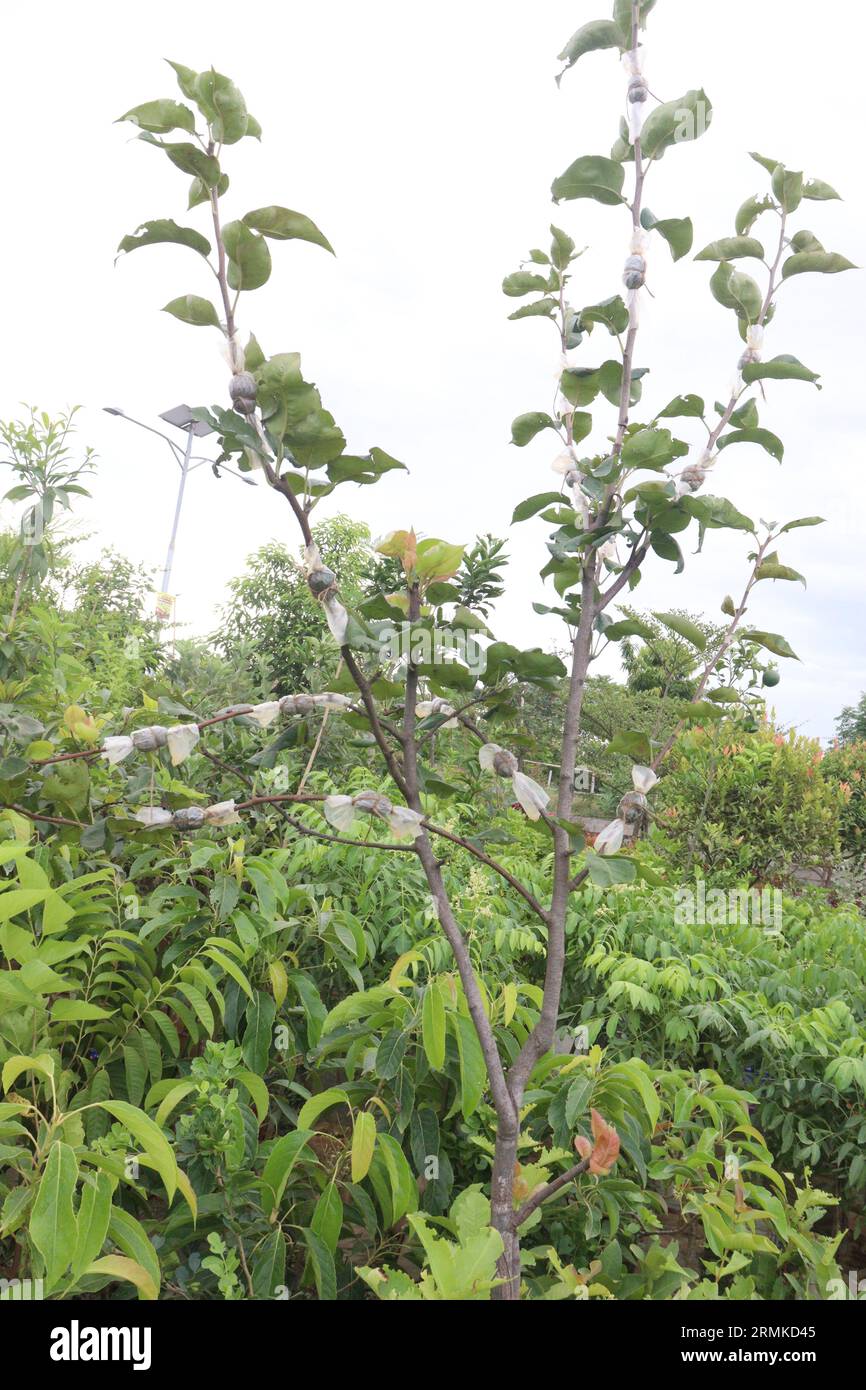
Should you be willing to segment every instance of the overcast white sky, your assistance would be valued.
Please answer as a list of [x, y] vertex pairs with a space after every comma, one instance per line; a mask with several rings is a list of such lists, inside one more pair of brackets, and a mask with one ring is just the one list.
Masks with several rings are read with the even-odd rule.
[[[555, 88], [556, 54], [574, 28], [609, 11], [606, 0], [548, 0], [534, 8], [512, 0], [441, 0], [434, 8], [390, 0], [197, 5], [154, 0], [143, 6], [37, 1], [4, 13], [4, 105], [16, 128], [4, 143], [5, 216], [0, 224], [6, 345], [0, 413], [8, 418], [23, 400], [50, 409], [81, 403], [80, 438], [98, 449], [101, 468], [80, 527], [158, 571], [164, 558], [177, 478], [165, 445], [99, 410], [112, 403], [149, 422], [172, 404], [222, 401], [227, 383], [216, 331], [182, 326], [158, 309], [177, 294], [211, 292], [210, 275], [190, 252], [174, 247], [146, 248], [113, 265], [116, 243], [145, 219], [165, 216], [207, 229], [202, 208], [186, 216], [186, 177], [112, 121], [134, 103], [178, 94], [165, 56], [200, 70], [212, 64], [239, 83], [265, 135], [227, 150], [228, 216], [274, 201], [311, 215], [336, 246], [337, 259], [302, 243], [273, 244], [275, 272], [266, 288], [244, 298], [242, 328], [255, 331], [267, 353], [297, 349], [356, 453], [378, 443], [410, 466], [373, 489], [342, 488], [326, 505], [365, 518], [375, 534], [404, 525], [460, 542], [489, 530], [506, 535], [515, 502], [553, 484], [551, 434], [518, 451], [508, 444], [513, 416], [549, 405], [558, 352], [546, 322], [509, 323], [500, 283], [533, 245], [544, 244], [552, 216], [589, 250], [579, 264], [573, 302], [590, 304], [617, 291], [628, 238], [627, 214], [584, 201], [551, 207], [550, 181], [580, 154], [608, 152], [623, 102], [616, 54], [591, 54]], [[861, 140], [865, 10], [859, 0], [818, 7], [810, 0], [659, 0], [646, 38], [649, 85], [666, 100], [703, 84], [716, 107], [713, 128], [699, 143], [674, 149], [653, 173], [646, 200], [657, 216], [693, 216], [699, 247], [733, 231], [734, 211], [767, 180], [745, 153], [752, 148], [834, 184], [846, 201], [805, 205], [797, 226], [809, 226], [827, 247], [866, 265]], [[751, 611], [755, 626], [787, 635], [803, 664], [786, 663], [776, 703], [780, 719], [827, 738], [838, 710], [866, 689], [862, 414], [865, 275], [803, 276], [784, 287], [766, 350], [794, 353], [823, 376], [822, 394], [802, 383], [771, 384], [761, 418], [788, 446], [782, 469], [755, 446], [730, 450], [711, 485], [750, 515], [782, 520], [820, 512], [830, 524], [791, 535], [781, 558], [808, 575], [809, 587], [763, 583]], [[732, 316], [709, 297], [707, 265], [672, 262], [659, 240], [649, 263], [655, 299], [644, 317], [638, 358], [653, 369], [644, 390], [649, 414], [682, 390], [717, 399], [729, 381], [740, 349]], [[212, 628], [226, 582], [265, 539], [296, 539], [283, 500], [200, 470], [191, 480], [173, 580], [181, 619], [201, 633]], [[735, 533], [711, 533], [703, 555], [688, 558], [684, 576], [654, 558], [638, 594], [645, 607], [685, 606], [717, 617], [723, 595], [743, 589], [747, 544]], [[497, 612], [496, 634], [525, 644], [561, 642], [562, 626], [531, 611], [542, 598], [545, 524], [531, 521], [510, 533], [512, 593]], [[596, 333], [585, 356], [590, 366], [603, 346]]]

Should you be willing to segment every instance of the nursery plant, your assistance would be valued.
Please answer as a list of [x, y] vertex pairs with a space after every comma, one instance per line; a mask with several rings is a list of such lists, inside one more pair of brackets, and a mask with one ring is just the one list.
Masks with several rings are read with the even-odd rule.
[[[647, 203], [654, 165], [705, 133], [713, 114], [701, 88], [655, 102], [643, 77], [646, 24], [654, 4], [618, 0], [612, 18], [582, 26], [562, 50], [567, 72], [594, 49], [611, 49], [625, 58], [624, 114], [610, 155], [582, 154], [552, 183], [553, 198], [560, 205], [591, 199], [610, 207], [624, 229], [623, 290], [584, 305], [574, 237], [555, 225], [549, 246], [503, 282], [506, 294], [526, 301], [513, 316], [550, 318], [563, 368], [555, 410], [523, 413], [511, 427], [518, 448], [547, 430], [555, 438], [563, 486], [517, 504], [516, 521], [539, 513], [554, 526], [542, 575], [552, 581], [570, 642], [570, 690], [561, 737], [559, 785], [553, 800], [520, 771], [516, 754], [492, 741], [519, 683], [560, 674], [559, 661], [492, 642], [482, 685], [464, 664], [447, 661], [446, 639], [473, 619], [451, 606], [448, 584], [463, 559], [461, 547], [407, 530], [388, 536], [379, 549], [401, 561], [404, 588], [352, 616], [339, 599], [339, 576], [322, 566], [309, 520], [319, 500], [351, 482], [370, 483], [399, 463], [376, 447], [363, 456], [347, 455], [343, 434], [302, 372], [297, 351], [268, 356], [253, 336], [240, 341], [240, 305], [270, 277], [272, 242], [302, 238], [332, 252], [328, 240], [307, 216], [273, 204], [224, 220], [230, 147], [260, 132], [236, 86], [222, 75], [173, 65], [185, 103], [154, 101], [127, 113], [145, 139], [192, 179], [188, 202], [207, 206], [214, 240], [166, 220], [148, 222], [119, 244], [122, 252], [161, 241], [183, 242], [212, 266], [218, 303], [190, 294], [171, 300], [166, 311], [191, 324], [215, 327], [224, 335], [229, 365], [228, 404], [204, 413], [220, 436], [223, 454], [259, 470], [288, 504], [304, 544], [309, 586], [321, 603], [357, 695], [360, 718], [375, 738], [404, 814], [381, 792], [331, 810], [340, 829], [372, 814], [392, 830], [409, 831], [457, 965], [466, 1006], [482, 1053], [498, 1122], [491, 1185], [491, 1221], [502, 1240], [498, 1297], [519, 1297], [521, 1228], [538, 1206], [591, 1163], [587, 1157], [516, 1204], [514, 1193], [521, 1115], [533, 1070], [551, 1050], [558, 1021], [564, 961], [564, 927], [569, 898], [586, 878], [612, 883], [634, 874], [635, 864], [617, 855], [625, 822], [643, 813], [660, 757], [641, 731], [622, 730], [617, 738], [635, 758], [635, 779], [599, 852], [583, 851], [571, 820], [575, 760], [585, 682], [597, 645], [638, 634], [634, 620], [617, 621], [610, 608], [636, 585], [650, 554], [684, 569], [679, 537], [695, 524], [700, 542], [714, 528], [741, 530], [753, 546], [743, 598], [722, 604], [730, 620], [722, 648], [701, 674], [688, 720], [722, 711], [727, 691], [711, 688], [716, 664], [733, 642], [746, 639], [781, 657], [794, 656], [785, 638], [743, 626], [753, 589], [762, 580], [800, 581], [776, 549], [790, 531], [817, 518], [757, 526], [729, 500], [706, 491], [730, 447], [754, 444], [781, 460], [783, 443], [759, 424], [759, 398], [766, 382], [818, 384], [818, 374], [786, 353], [765, 353], [785, 281], [801, 273], [838, 273], [850, 264], [793, 221], [803, 207], [837, 196], [827, 184], [764, 156], [754, 156], [766, 184], [736, 211], [733, 234], [721, 235], [697, 254], [712, 267], [710, 293], [731, 314], [733, 384], [715, 409], [688, 388], [663, 406], [641, 407], [648, 370], [639, 357], [640, 311], [650, 274], [650, 248], [666, 247], [675, 261], [691, 252], [693, 233], [688, 215], [655, 217]], [[514, 1057], [502, 1056], [436, 856], [437, 827], [427, 819], [424, 804], [424, 735], [470, 707], [483, 716], [479, 753], [484, 771], [512, 782], [516, 800], [548, 833], [552, 862], [547, 900], [531, 904], [547, 932], [547, 967], [537, 1020]], [[381, 624], [400, 627], [408, 660], [389, 674], [388, 719], [377, 691]], [[676, 436], [670, 421], [698, 423], [698, 444]], [[529, 893], [503, 870], [507, 891]], [[192, 142], [164, 138], [178, 130]], [[762, 271], [763, 284], [741, 266]], [[754, 234], [760, 221], [768, 248]]]
[[[803, 222], [813, 205], [839, 196], [826, 183], [758, 154], [759, 186], [695, 258], [711, 267], [711, 298], [726, 311], [733, 377], [715, 404], [689, 378], [672, 401], [655, 401], [639, 334], [645, 295], [665, 291], [657, 258], [690, 255], [694, 228], [683, 207], [656, 217], [648, 202], [657, 165], [706, 133], [713, 109], [701, 88], [659, 98], [644, 79], [647, 25], [656, 0], [615, 0], [612, 17], [583, 25], [561, 51], [563, 95], [599, 49], [623, 91], [623, 116], [609, 154], [581, 154], [552, 184], [557, 223], [502, 286], [517, 319], [548, 319], [559, 388], [552, 409], [527, 409], [511, 425], [515, 448], [549, 440], [557, 482], [516, 503], [515, 524], [539, 517], [549, 527], [542, 571], [568, 660], [496, 638], [479, 597], [455, 585], [464, 547], [406, 527], [377, 543], [390, 582], [370, 598], [353, 600], [314, 542], [316, 509], [339, 488], [370, 485], [402, 464], [378, 446], [354, 455], [294, 348], [270, 353], [245, 326], [256, 294], [269, 281], [273, 243], [303, 239], [332, 255], [331, 242], [308, 216], [276, 203], [245, 211], [232, 206], [231, 163], [262, 131], [230, 77], [171, 63], [181, 95], [136, 105], [122, 117], [188, 180], [187, 205], [207, 231], [161, 216], [122, 238], [121, 253], [163, 243], [185, 247], [212, 294], [180, 293], [164, 306], [177, 321], [222, 335], [227, 363], [226, 399], [196, 412], [219, 435], [221, 457], [262, 475], [295, 531], [311, 596], [320, 604], [335, 648], [330, 687], [203, 713], [147, 696], [145, 718], [108, 733], [70, 715], [66, 751], [37, 741], [3, 785], [19, 837], [24, 821], [53, 825], [112, 855], [134, 845], [130, 916], [148, 927], [97, 938], [85, 901], [75, 968], [123, 980], [120, 1016], [110, 1016], [83, 1095], [69, 1109], [50, 1055], [23, 1048], [4, 1063], [7, 1126], [38, 1116], [37, 1144], [15, 1191], [14, 1220], [46, 1214], [48, 1183], [61, 1191], [79, 1243], [58, 1250], [38, 1220], [31, 1234], [57, 1288], [112, 1273], [81, 1219], [85, 1201], [121, 1233], [135, 1265], [114, 1271], [151, 1291], [158, 1271], [110, 1204], [115, 1186], [138, 1180], [112, 1152], [112, 1131], [94, 1137], [84, 1161], [76, 1154], [89, 1114], [113, 1118], [117, 1153], [134, 1137], [171, 1198], [179, 1188], [188, 1208], [173, 1214], [161, 1239], [179, 1282], [214, 1279], [225, 1297], [277, 1289], [286, 1254], [273, 1221], [292, 1171], [306, 1172], [316, 1197], [299, 1280], [330, 1298], [344, 1200], [357, 1204], [352, 1239], [367, 1252], [359, 1274], [382, 1297], [572, 1296], [670, 1297], [690, 1279], [674, 1250], [652, 1242], [627, 1275], [610, 1247], [619, 1225], [654, 1220], [644, 1149], [655, 1143], [651, 1177], [681, 1182], [684, 1213], [702, 1221], [716, 1263], [706, 1283], [717, 1291], [732, 1250], [768, 1257], [776, 1248], [755, 1224], [770, 1221], [792, 1260], [825, 1278], [836, 1246], [807, 1235], [826, 1194], [800, 1194], [790, 1208], [757, 1182], [773, 1158], [749, 1119], [747, 1099], [712, 1069], [659, 1071], [637, 1057], [609, 1058], [597, 1044], [576, 1056], [562, 1002], [569, 933], [598, 916], [609, 888], [654, 876], [639, 855], [621, 853], [627, 826], [644, 825], [675, 734], [655, 741], [648, 729], [620, 728], [609, 747], [634, 763], [614, 818], [590, 849], [572, 810], [583, 701], [593, 661], [607, 645], [658, 631], [617, 610], [659, 561], [684, 571], [686, 533], [702, 548], [719, 528], [742, 534], [747, 561], [717, 642], [680, 613], [653, 611], [654, 622], [695, 651], [694, 696], [677, 707], [681, 728], [712, 723], [742, 699], [722, 677], [736, 651], [794, 660], [786, 638], [751, 624], [762, 581], [799, 583], [785, 551], [790, 533], [821, 518], [756, 521], [710, 489], [735, 445], [783, 460], [783, 442], [759, 423], [765, 392], [818, 388], [818, 374], [783, 350], [768, 356], [792, 276], [849, 269]], [[358, 897], [375, 892], [363, 856], [391, 857], [394, 888], [441, 937], [408, 940], [385, 981], [362, 973], [377, 930], [355, 902], [294, 885], [281, 835], [302, 836], [359, 867]], [[518, 940], [501, 939], [537, 962], [538, 983], [496, 982], [496, 994], [472, 921], [472, 895], [455, 892], [452, 855], [497, 876]], [[342, 720], [358, 745], [377, 754], [379, 775], [355, 769], [336, 790], [318, 790], [314, 748], [296, 787], [273, 780], [305, 719]], [[549, 689], [567, 682], [552, 791], [526, 775], [512, 734], [526, 686]], [[608, 1242], [607, 1262], [579, 1274], [525, 1240], [587, 1174], [585, 1240]], [[470, 1141], [480, 1168], [478, 1189], [450, 1195], [440, 1141], [441, 1078], [457, 1077], [453, 1110], [468, 1121], [490, 1101], [491, 1131]], [[585, 285], [576, 241], [584, 199], [604, 205], [624, 249], [622, 285]], [[194, 1269], [178, 1254], [206, 1172], [220, 1187], [207, 1213], [227, 1206], [238, 1259], [219, 1234]], [[391, 1233], [406, 1216], [429, 1261], [420, 1284], [388, 1266], [388, 1244], [375, 1245], [368, 1183]], [[270, 1100], [262, 1077], [273, 1049], [324, 1072], [322, 1085], [294, 1109], [295, 1061], [282, 1076], [277, 1128], [256, 1137]], [[754, 1171], [742, 1183], [712, 1140], [656, 1141], [698, 1105], [707, 1108], [723, 1146], [739, 1130]], [[203, 1042], [217, 1031], [215, 1013], [246, 1018], [240, 1059], [230, 1042], [208, 1047], [182, 1075], [166, 1075], [153, 1047], [159, 1034], [175, 1058], [189, 1036]], [[34, 870], [22, 839], [5, 852], [26, 876], [5, 894], [36, 891], [51, 908], [49, 936], [81, 879], [58, 889]], [[354, 987], [326, 1007], [303, 963], [302, 915], [322, 942], [328, 967]], [[430, 750], [464, 734], [478, 752], [462, 787], [442, 780]], [[281, 719], [285, 726], [254, 760], [232, 757], [232, 732], [207, 766], [209, 738], [236, 723], [238, 744]], [[171, 843], [200, 833], [187, 870], [158, 883]], [[74, 1002], [52, 1012], [77, 1048], [87, 1020]], [[428, 1190], [445, 1239], [418, 1210], [420, 1177]], [[402, 1060], [407, 1046], [418, 1047], [418, 1072], [408, 1096]], [[323, 1185], [316, 1162], [332, 1153], [351, 1155]], [[120, 1066], [137, 1103], [107, 1099]], [[39, 959], [39, 936], [16, 940], [21, 960]], [[274, 850], [248, 854], [245, 837], [272, 834]], [[295, 1001], [288, 1040], [276, 1015], [288, 997]], [[242, 1211], [250, 1223], [257, 1264], [239, 1232]], [[162, 1129], [181, 1106], [174, 1148]], [[255, 906], [240, 900], [245, 874], [255, 889]], [[168, 728], [152, 721], [159, 710], [183, 721]], [[346, 1082], [328, 1084], [328, 1068], [339, 1065]], [[620, 1174], [626, 1158], [645, 1184]]]

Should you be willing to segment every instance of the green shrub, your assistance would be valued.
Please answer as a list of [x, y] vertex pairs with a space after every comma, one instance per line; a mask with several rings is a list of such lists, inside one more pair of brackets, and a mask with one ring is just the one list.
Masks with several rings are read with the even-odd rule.
[[719, 884], [781, 882], [788, 881], [795, 869], [826, 865], [838, 852], [841, 818], [847, 800], [844, 788], [824, 775], [819, 744], [792, 733], [785, 737], [766, 727], [755, 733], [744, 733], [726, 722], [711, 730], [699, 728], [681, 737], [671, 756], [671, 772], [662, 780], [661, 843], [675, 865], [690, 872], [696, 868]]
[[840, 836], [842, 855], [860, 858], [866, 853], [866, 739], [836, 746], [825, 754], [821, 767], [822, 775], [825, 781], [839, 788], [843, 796], [840, 823]]

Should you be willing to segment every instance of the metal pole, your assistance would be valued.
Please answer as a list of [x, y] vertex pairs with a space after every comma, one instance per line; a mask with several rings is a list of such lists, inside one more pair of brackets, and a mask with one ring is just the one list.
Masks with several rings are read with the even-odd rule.
[[161, 585], [161, 591], [167, 594], [171, 575], [176, 541], [187, 476], [189, 470], [193, 439], [192, 427], [187, 428], [187, 442], [183, 461], [181, 465], [181, 478], [178, 492], [172, 529]]

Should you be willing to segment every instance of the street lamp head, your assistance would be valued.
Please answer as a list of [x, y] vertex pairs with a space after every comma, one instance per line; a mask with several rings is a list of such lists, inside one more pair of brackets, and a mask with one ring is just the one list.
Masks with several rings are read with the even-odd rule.
[[181, 404], [161, 414], [159, 418], [180, 429], [194, 434], [200, 437], [208, 435], [215, 431], [205, 422], [195, 419], [191, 408], [185, 404]]
[[122, 409], [114, 407], [103, 407], [104, 412], [116, 416], [123, 416], [126, 414]]

